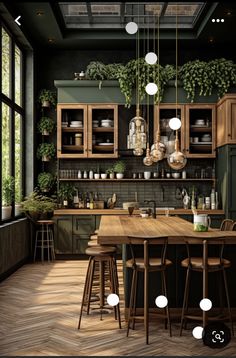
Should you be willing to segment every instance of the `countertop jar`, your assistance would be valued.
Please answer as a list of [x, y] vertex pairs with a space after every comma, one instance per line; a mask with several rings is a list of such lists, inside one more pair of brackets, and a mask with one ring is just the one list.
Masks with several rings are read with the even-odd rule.
[[75, 136], [75, 145], [79, 146], [82, 145], [82, 133], [76, 133]]

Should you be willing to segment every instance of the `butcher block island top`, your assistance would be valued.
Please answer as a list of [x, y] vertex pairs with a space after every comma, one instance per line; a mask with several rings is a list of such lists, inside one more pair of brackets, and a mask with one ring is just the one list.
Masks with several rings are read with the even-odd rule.
[[197, 232], [193, 231], [193, 224], [181, 218], [174, 216], [159, 216], [155, 219], [151, 218], [142, 218], [139, 216], [102, 216], [98, 233], [98, 242], [101, 244], [123, 244], [128, 243], [128, 236], [138, 236], [147, 238], [150, 237], [169, 237], [169, 244], [184, 244], [184, 237], [191, 237], [210, 238], [225, 237], [228, 244], [229, 243], [236, 243], [236, 231], [222, 231], [209, 228], [209, 232]]
[[[66, 209], [58, 209], [54, 211], [54, 215], [123, 215], [127, 216], [128, 210], [118, 208], [110, 209], [68, 209], [64, 208]], [[169, 209], [169, 214], [172, 215], [191, 215], [193, 210], [189, 209], [177, 208], [175, 209]], [[201, 210], [197, 209], [197, 213], [199, 214], [218, 215], [224, 215], [224, 211], [222, 210]], [[162, 209], [157, 209], [156, 211], [157, 215], [163, 215], [165, 214], [165, 210], [164, 208]], [[141, 210], [136, 210], [135, 209], [134, 214], [140, 214]]]

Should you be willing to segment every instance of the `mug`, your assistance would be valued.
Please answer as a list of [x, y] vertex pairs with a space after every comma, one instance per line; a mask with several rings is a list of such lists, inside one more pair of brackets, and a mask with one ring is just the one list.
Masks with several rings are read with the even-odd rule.
[[146, 179], [150, 179], [151, 177], [151, 172], [147, 171], [145, 171], [144, 174], [144, 178]]
[[207, 214], [194, 214], [194, 231], [203, 232], [208, 231], [208, 227], [210, 227], [211, 221], [210, 216], [209, 218]]

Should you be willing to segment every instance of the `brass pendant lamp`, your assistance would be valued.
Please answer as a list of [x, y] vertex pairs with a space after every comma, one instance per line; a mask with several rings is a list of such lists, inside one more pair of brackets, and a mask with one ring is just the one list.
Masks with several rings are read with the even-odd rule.
[[179, 146], [178, 130], [182, 124], [177, 116], [178, 91], [178, 7], [176, 3], [176, 79], [175, 83], [176, 91], [176, 115], [175, 117], [170, 119], [169, 124], [171, 128], [172, 129], [176, 131], [175, 140], [175, 151], [169, 155], [167, 159], [168, 163], [171, 168], [176, 170], [180, 170], [184, 168], [187, 162], [186, 156], [180, 151]]

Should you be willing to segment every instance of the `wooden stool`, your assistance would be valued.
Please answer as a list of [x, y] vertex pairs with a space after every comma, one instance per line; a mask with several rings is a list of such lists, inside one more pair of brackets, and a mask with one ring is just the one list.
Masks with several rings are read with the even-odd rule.
[[[109, 286], [110, 292], [119, 295], [118, 280], [117, 269], [115, 257], [116, 248], [111, 246], [100, 246], [95, 247], [88, 247], [85, 252], [89, 256], [89, 262], [85, 282], [82, 300], [78, 325], [78, 329], [80, 329], [81, 322], [83, 310], [83, 307], [86, 306], [87, 314], [89, 314], [92, 292], [93, 283], [96, 278], [97, 270], [95, 272], [95, 266], [99, 266], [99, 306], [101, 317], [100, 319], [102, 320], [102, 311], [105, 306], [105, 265], [107, 265], [109, 274]], [[121, 328], [121, 324], [119, 304], [116, 306], [114, 306], [115, 320], [118, 318], [119, 328]]]
[[232, 230], [232, 227], [234, 223], [234, 221], [230, 219], [224, 219], [221, 223], [220, 230], [223, 231]]
[[[138, 273], [143, 271], [144, 275], [144, 317], [141, 318], [144, 319], [145, 332], [146, 336], [146, 344], [150, 343], [149, 342], [149, 303], [148, 284], [148, 280], [149, 272], [161, 272], [162, 286], [163, 295], [167, 296], [166, 279], [165, 275], [167, 267], [173, 263], [170, 260], [166, 259], [166, 250], [167, 246], [168, 238], [151, 238], [133, 237], [129, 237], [130, 246], [132, 258], [126, 261], [126, 267], [133, 269], [132, 282], [131, 287], [129, 309], [128, 315], [127, 338], [129, 334], [130, 324], [132, 320], [133, 324], [132, 327], [134, 330], [135, 324], [135, 319], [138, 319], [142, 317], [136, 316], [136, 299], [137, 293]], [[149, 245], [157, 245], [161, 246], [161, 257], [157, 258], [149, 258]], [[136, 257], [134, 250], [134, 245], [139, 245], [144, 244], [144, 253], [143, 257]], [[169, 332], [171, 337], [171, 324], [169, 310], [168, 305], [166, 306], [164, 315], [165, 321], [165, 326], [167, 329], [166, 322], [166, 318], [169, 326]]]
[[98, 238], [98, 236], [93, 234], [93, 235], [90, 236], [90, 240], [97, 240]]
[[48, 250], [47, 251], [48, 262], [50, 262], [50, 255], [51, 253], [51, 260], [55, 260], [54, 240], [53, 237], [53, 228], [54, 222], [51, 220], [39, 220], [35, 223], [40, 227], [36, 230], [36, 236], [34, 252], [34, 260], [35, 262], [37, 248], [41, 249], [41, 260], [43, 263], [44, 259], [44, 249]]
[[[208, 317], [207, 312], [203, 311], [201, 316], [193, 315], [188, 314], [188, 302], [190, 282], [190, 275], [191, 271], [201, 272], [203, 276], [203, 292], [202, 298], [208, 298], [208, 273], [217, 272], [222, 272], [227, 303], [228, 309], [228, 318], [231, 324], [232, 333], [234, 336], [234, 330], [229, 297], [226, 273], [225, 270], [231, 266], [231, 262], [228, 260], [223, 258], [223, 254], [224, 244], [225, 239], [220, 237], [216, 239], [206, 238], [208, 239], [204, 239], [197, 237], [190, 237], [185, 239], [187, 250], [188, 258], [184, 259], [181, 263], [182, 267], [187, 269], [183, 304], [181, 320], [180, 333], [180, 337], [182, 334], [183, 326], [187, 319], [196, 320], [198, 321], [202, 319], [204, 328], [209, 320], [218, 320], [223, 318], [221, 317]], [[219, 257], [208, 257], [208, 245], [212, 240], [214, 244], [216, 240], [219, 248]], [[202, 245], [202, 257], [193, 257], [191, 254], [191, 245]]]

